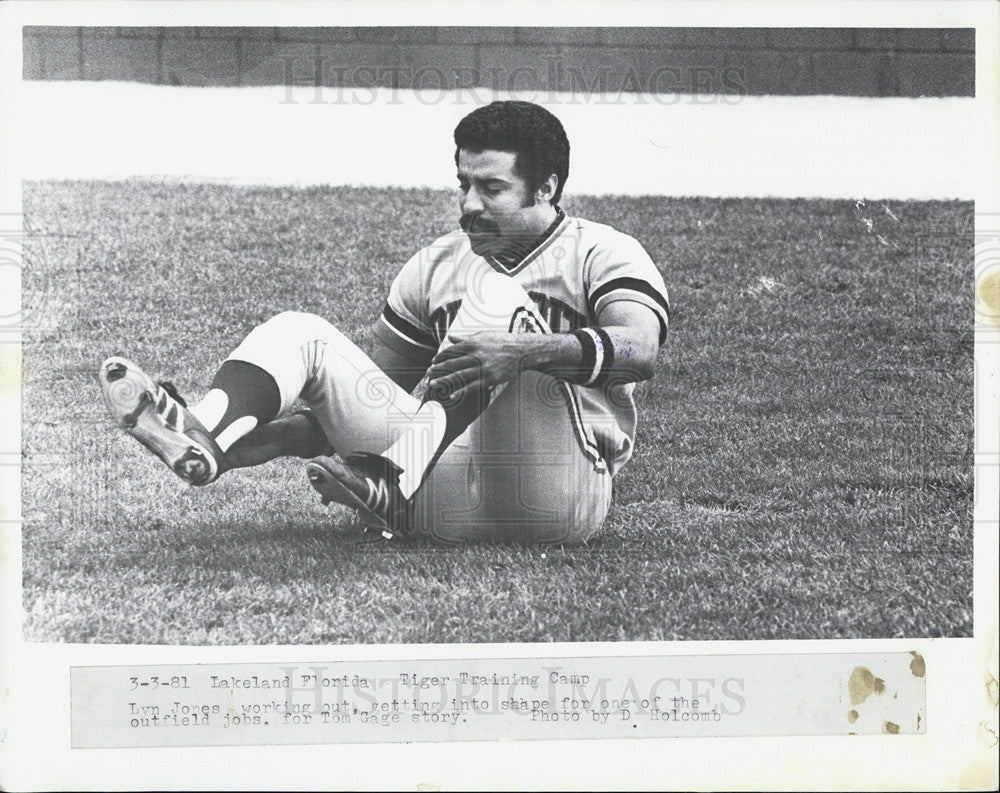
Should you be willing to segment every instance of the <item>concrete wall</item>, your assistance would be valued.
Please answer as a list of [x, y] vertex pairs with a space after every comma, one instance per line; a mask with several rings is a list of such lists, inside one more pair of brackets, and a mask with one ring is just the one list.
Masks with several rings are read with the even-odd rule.
[[501, 27], [317, 28], [166, 28], [24, 27], [23, 76], [31, 80], [121, 80], [173, 85], [298, 85], [297, 92], [319, 83], [324, 86], [451, 88], [478, 86], [499, 90], [595, 92], [609, 94], [640, 91], [788, 95], [831, 94], [861, 96], [974, 96], [974, 29], [713, 28], [505, 28]]

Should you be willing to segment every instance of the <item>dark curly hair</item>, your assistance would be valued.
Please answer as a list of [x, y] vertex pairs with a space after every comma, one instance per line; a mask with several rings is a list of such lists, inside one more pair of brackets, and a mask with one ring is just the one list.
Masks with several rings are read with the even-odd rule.
[[551, 203], [558, 203], [568, 175], [570, 146], [563, 126], [553, 114], [539, 105], [523, 101], [497, 101], [473, 111], [460, 121], [454, 132], [456, 165], [461, 149], [477, 153], [488, 149], [516, 153], [515, 170], [528, 184], [532, 190], [537, 189], [551, 174], [557, 174], [558, 184]]

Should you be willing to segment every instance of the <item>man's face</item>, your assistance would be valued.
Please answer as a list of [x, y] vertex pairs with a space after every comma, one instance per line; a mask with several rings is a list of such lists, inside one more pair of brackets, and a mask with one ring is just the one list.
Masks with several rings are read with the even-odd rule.
[[516, 153], [488, 150], [476, 153], [461, 149], [459, 153], [457, 174], [460, 190], [461, 226], [469, 235], [473, 249], [479, 256], [498, 255], [510, 249], [511, 243], [535, 237], [542, 233], [547, 226], [543, 213], [544, 205], [536, 206], [534, 194], [526, 182], [515, 170]]

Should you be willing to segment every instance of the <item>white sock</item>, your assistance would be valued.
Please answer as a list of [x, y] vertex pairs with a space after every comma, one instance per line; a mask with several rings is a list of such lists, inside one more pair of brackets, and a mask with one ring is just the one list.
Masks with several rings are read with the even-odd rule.
[[215, 439], [218, 446], [225, 452], [238, 440], [254, 429], [258, 423], [256, 416], [243, 416], [234, 421], [220, 433]]
[[201, 423], [207, 431], [213, 432], [218, 426], [225, 414], [229, 404], [229, 397], [222, 389], [211, 389], [199, 403], [192, 405], [188, 409]]
[[382, 455], [402, 469], [399, 482], [400, 491], [407, 500], [416, 492], [420, 485], [424, 475], [444, 437], [447, 424], [447, 419], [444, 409], [438, 402], [431, 401], [423, 404], [394, 444]]
[[[224, 417], [229, 405], [229, 398], [225, 391], [218, 389], [211, 389], [201, 401], [188, 409], [210, 433], [215, 431]], [[237, 441], [255, 428], [258, 423], [257, 417], [248, 415], [239, 418], [228, 425], [214, 440], [224, 453]]]

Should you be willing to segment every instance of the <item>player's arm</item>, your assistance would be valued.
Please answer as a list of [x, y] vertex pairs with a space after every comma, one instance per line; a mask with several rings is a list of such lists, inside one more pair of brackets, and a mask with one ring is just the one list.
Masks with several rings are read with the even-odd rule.
[[624, 300], [607, 304], [598, 315], [598, 326], [607, 333], [612, 342], [613, 354], [609, 362], [609, 375], [606, 379], [618, 382], [639, 382], [653, 378], [661, 339], [661, 319], [643, 304]]
[[597, 328], [604, 334], [597, 333], [593, 349], [588, 350], [588, 342], [575, 333], [543, 335], [539, 334], [478, 333], [460, 340], [436, 356], [431, 367], [429, 388], [438, 393], [447, 393], [457, 400], [476, 388], [492, 387], [512, 379], [520, 371], [535, 370], [578, 382], [593, 379], [595, 384], [637, 382], [653, 377], [660, 337], [661, 321], [651, 309], [641, 303], [621, 300], [606, 304], [600, 312]]

